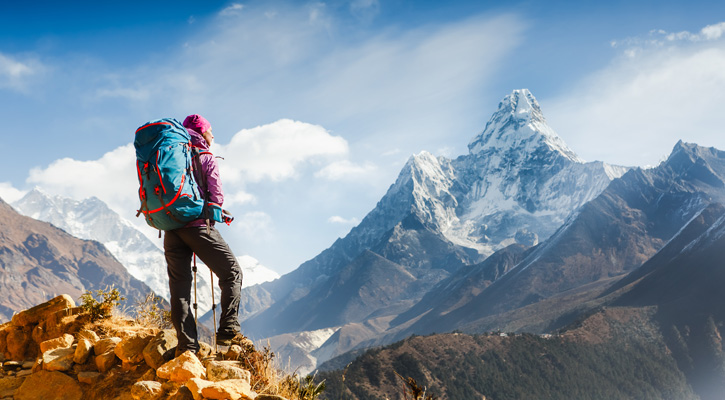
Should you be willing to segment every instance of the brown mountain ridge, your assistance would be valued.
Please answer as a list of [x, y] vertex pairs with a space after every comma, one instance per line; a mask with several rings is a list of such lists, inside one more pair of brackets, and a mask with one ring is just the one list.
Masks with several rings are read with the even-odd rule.
[[146, 284], [132, 277], [101, 243], [95, 241], [81, 240], [50, 224], [20, 215], [9, 205], [0, 199], [0, 273], [0, 322], [9, 321], [14, 312], [26, 309], [62, 294], [67, 294], [76, 299], [89, 290], [97, 290], [112, 285], [133, 304], [134, 300], [142, 300], [151, 290]]

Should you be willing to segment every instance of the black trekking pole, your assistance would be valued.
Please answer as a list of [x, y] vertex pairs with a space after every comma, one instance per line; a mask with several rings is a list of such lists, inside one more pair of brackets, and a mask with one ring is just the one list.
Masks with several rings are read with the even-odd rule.
[[217, 337], [216, 318], [215, 310], [216, 306], [214, 294], [214, 275], [212, 270], [210, 268], [211, 282], [212, 304], [213, 319], [214, 337], [214, 350], [215, 354], [218, 353]]
[[197, 312], [198, 305], [197, 302], [197, 281], [196, 277], [197, 273], [196, 256], [195, 252], [193, 255], [193, 263], [192, 270], [194, 274], [194, 301], [193, 305], [195, 320], [195, 324], [198, 325]]

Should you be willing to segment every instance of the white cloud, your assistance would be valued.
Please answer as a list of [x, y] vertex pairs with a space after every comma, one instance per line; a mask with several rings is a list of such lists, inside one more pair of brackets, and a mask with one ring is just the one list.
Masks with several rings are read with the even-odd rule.
[[224, 206], [229, 206], [252, 204], [251, 205], [257, 204], [257, 199], [254, 195], [249, 193], [242, 190], [233, 192], [234, 193], [228, 193], [228, 189], [226, 194], [225, 192]]
[[331, 163], [315, 173], [315, 177], [331, 180], [356, 179], [359, 180], [373, 172], [377, 169], [373, 164], [368, 162], [363, 165], [357, 165], [348, 160], [342, 160]]
[[357, 217], [356, 219], [355, 217], [348, 219], [344, 218], [340, 216], [333, 216], [328, 219], [328, 223], [347, 225], [356, 225], [360, 222]]
[[238, 3], [234, 3], [226, 7], [219, 12], [219, 15], [224, 16], [228, 16], [237, 15], [243, 10], [244, 6]]
[[665, 38], [670, 41], [687, 40], [694, 42], [701, 41], [710, 41], [719, 39], [725, 31], [725, 22], [721, 22], [713, 25], [709, 25], [701, 29], [699, 33], [695, 34], [685, 31], [674, 33], [668, 33], [661, 30], [656, 32], [665, 36]]
[[18, 58], [0, 53], [0, 89], [6, 88], [22, 92], [26, 91], [31, 77], [36, 76], [46, 71], [47, 68], [37, 60], [31, 58], [20, 60]]
[[706, 42], [719, 40], [725, 33], [725, 22], [721, 22], [716, 24], [706, 26], [697, 33], [693, 33], [688, 31], [670, 32], [660, 29], [651, 30], [647, 36], [632, 37], [621, 40], [615, 40], [611, 42], [612, 47], [631, 47], [625, 51], [632, 53], [632, 47], [663, 47], [678, 42]]
[[[348, 144], [343, 138], [332, 135], [321, 126], [289, 120], [281, 120], [274, 123], [238, 132], [227, 145], [214, 144], [212, 148], [215, 154], [226, 157], [219, 162], [226, 197], [225, 206], [253, 205], [257, 203], [256, 195], [245, 190], [244, 183], [266, 181], [274, 183], [301, 176], [300, 168], [307, 164], [319, 164], [331, 157], [339, 158], [348, 155]], [[29, 185], [37, 185], [48, 192], [81, 200], [91, 196], [99, 197], [118, 213], [127, 218], [134, 216], [139, 205], [137, 196], [138, 182], [135, 166], [135, 151], [132, 143], [106, 153], [97, 160], [80, 161], [69, 158], [60, 159], [43, 168], [37, 167], [31, 170], [27, 179]], [[19, 193], [8, 184], [0, 185], [0, 193], [16, 198]], [[246, 218], [255, 217], [258, 223], [263, 214], [251, 213]]]
[[258, 182], [264, 180], [280, 181], [298, 176], [302, 164], [320, 161], [332, 156], [345, 156], [348, 152], [348, 143], [341, 137], [332, 135], [321, 126], [284, 119], [273, 123], [240, 131], [234, 136], [228, 145], [217, 145], [212, 150], [226, 159], [220, 163], [226, 181], [233, 183], [244, 182]]
[[265, 243], [273, 240], [275, 235], [274, 224], [271, 216], [263, 211], [252, 211], [235, 218], [231, 226], [241, 233], [245, 239], [253, 243]]
[[695, 43], [684, 41], [662, 46], [641, 47], [577, 84], [565, 95], [542, 102], [544, 112], [553, 128], [566, 140], [572, 149], [586, 159], [641, 166], [655, 164], [671, 151], [678, 140], [725, 149], [725, 138], [722, 127], [723, 104], [725, 103], [725, 45], [721, 42]]
[[[107, 64], [89, 55], [84, 63], [64, 62], [58, 75], [69, 79], [55, 82], [56, 97], [79, 102], [81, 114], [114, 120], [112, 126], [138, 126], [141, 121], [171, 115], [181, 117], [192, 112], [204, 114], [213, 123], [218, 142], [211, 150], [227, 159], [219, 162], [229, 204], [256, 206], [280, 224], [279, 234], [301, 229], [303, 222], [281, 218], [275, 213], [300, 207], [293, 193], [303, 194], [306, 204], [346, 205], [335, 213], [356, 215], [373, 206], [397, 171], [393, 168], [377, 168], [379, 190], [357, 189], [358, 185], [311, 178], [340, 179], [352, 176], [363, 177], [376, 171], [368, 160], [391, 148], [409, 154], [456, 140], [450, 132], [462, 133], [461, 149], [478, 126], [478, 121], [469, 122], [495, 73], [522, 39], [524, 24], [517, 17], [475, 18], [403, 30], [391, 25], [365, 31], [348, 16], [337, 18], [336, 11], [348, 12], [347, 8], [316, 3], [274, 4], [267, 2], [252, 2], [226, 11], [239, 13], [234, 16], [217, 14], [210, 19], [188, 19], [195, 27], [166, 58], [127, 64]], [[95, 194], [124, 216], [134, 215], [138, 204], [133, 150], [129, 147], [125, 166], [114, 167], [107, 155], [97, 160], [81, 161], [65, 158], [34, 169], [27, 182], [43, 187], [46, 191], [79, 199]], [[302, 240], [294, 238], [289, 254], [299, 254], [321, 246], [323, 231]], [[359, 11], [372, 12], [381, 5], [375, 1], [361, 0], [348, 4]], [[95, 158], [113, 134], [106, 130], [103, 138], [93, 143]], [[70, 126], [71, 112], [59, 116], [60, 126]], [[316, 220], [327, 219], [327, 212], [314, 210]], [[242, 127], [254, 127], [230, 136], [223, 136]], [[266, 246], [275, 257], [280, 253], [271, 245]], [[110, 177], [130, 174], [114, 183]], [[28, 59], [14, 60], [32, 68]], [[24, 75], [21, 83], [35, 76]], [[0, 88], [5, 77], [0, 73]], [[307, 191], [313, 186], [319, 193]]]
[[28, 191], [17, 190], [13, 185], [8, 182], [0, 182], [0, 198], [7, 203], [12, 203], [18, 200], [24, 196]]
[[724, 35], [725, 31], [725, 22], [721, 22], [713, 25], [709, 25], [703, 28], [700, 33], [700, 36], [706, 40], [714, 40], [718, 39]]
[[135, 151], [132, 143], [106, 153], [99, 160], [80, 161], [69, 158], [65, 158], [55, 161], [45, 168], [33, 168], [30, 172], [27, 180], [29, 184], [39, 186], [50, 193], [66, 196], [79, 200], [94, 196], [105, 202], [123, 217], [129, 218], [134, 216], [139, 206], [137, 197], [138, 183], [135, 167]]

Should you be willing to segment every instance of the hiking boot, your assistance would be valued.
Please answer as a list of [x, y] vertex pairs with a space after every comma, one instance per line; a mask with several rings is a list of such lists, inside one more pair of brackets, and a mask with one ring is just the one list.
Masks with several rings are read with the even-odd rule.
[[240, 345], [246, 340], [248, 340], [244, 335], [239, 332], [235, 331], [230, 333], [217, 333], [216, 338], [216, 344], [220, 346], [231, 346], [232, 344], [236, 344]]
[[177, 358], [182, 354], [187, 351], [191, 351], [196, 357], [200, 359], [202, 358], [199, 353], [199, 350], [189, 349], [184, 350], [182, 349], [177, 348], [175, 351], [174, 356], [174, 358]]

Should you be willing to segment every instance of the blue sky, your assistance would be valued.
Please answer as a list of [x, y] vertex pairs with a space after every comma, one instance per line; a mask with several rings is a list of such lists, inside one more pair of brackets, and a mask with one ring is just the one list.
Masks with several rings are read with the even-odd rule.
[[725, 96], [725, 2], [709, 1], [524, 1], [496, 2], [478, 1], [338, 0], [312, 1], [6, 2], [0, 15], [0, 112], [5, 150], [0, 160], [0, 197], [11, 202], [36, 185], [51, 193], [82, 199], [95, 194], [122, 215], [132, 220], [136, 208], [132, 132], [147, 120], [199, 113], [211, 120], [216, 139], [214, 151], [220, 155], [228, 205], [238, 221], [222, 230], [237, 255], [249, 254], [280, 273], [290, 271], [343, 236], [375, 206], [411, 154], [427, 151], [447, 158], [465, 154], [467, 142], [481, 131], [500, 100], [514, 89], [529, 88], [537, 98], [550, 125], [581, 158], [631, 166], [657, 165], [679, 140], [725, 149], [722, 119]]

